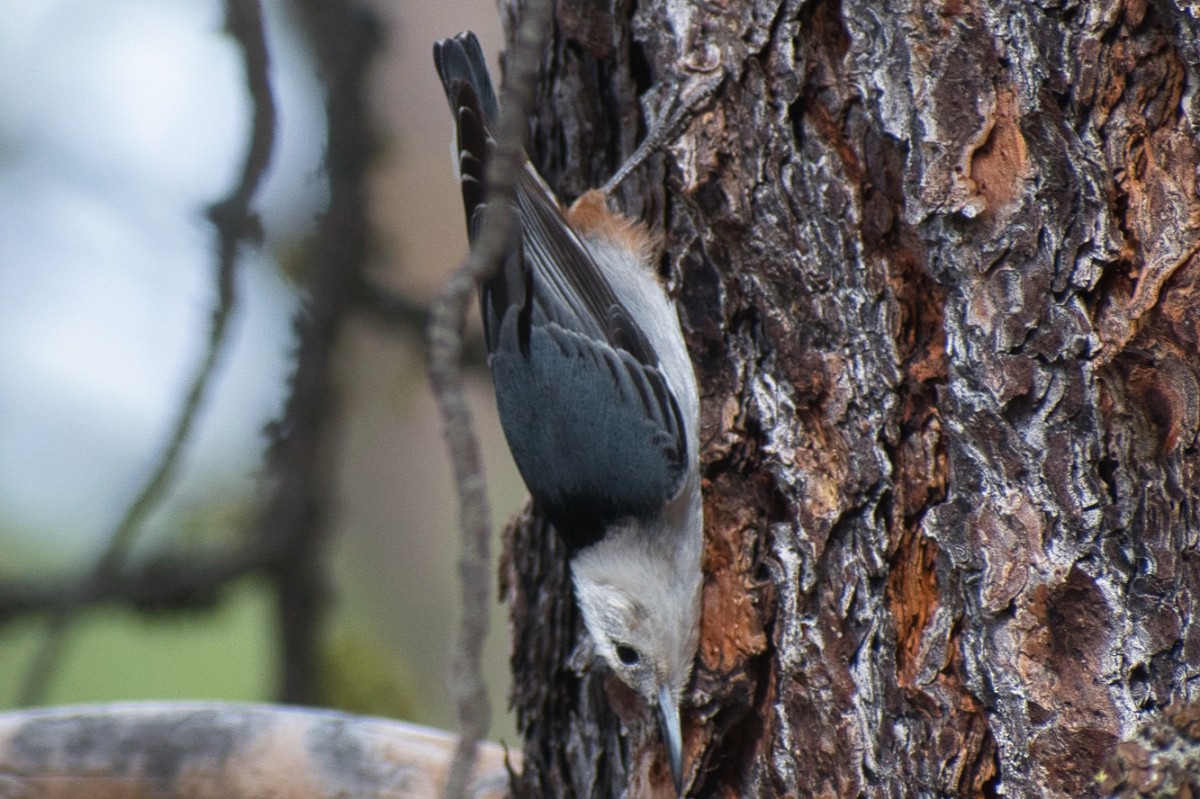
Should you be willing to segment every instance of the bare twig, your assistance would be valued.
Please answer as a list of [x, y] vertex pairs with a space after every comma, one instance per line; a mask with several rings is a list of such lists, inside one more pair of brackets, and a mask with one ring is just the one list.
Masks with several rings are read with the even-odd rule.
[[226, 30], [240, 44], [254, 115], [249, 145], [239, 182], [228, 197], [210, 207], [208, 214], [218, 234], [218, 255], [215, 266], [217, 294], [205, 355], [193, 375], [171, 433], [150, 476], [110, 533], [87, 578], [74, 594], [74, 601], [65, 605], [51, 616], [41, 643], [29, 665], [17, 699], [19, 704], [35, 704], [41, 702], [58, 661], [76, 609], [108, 578], [118, 572], [147, 516], [161, 501], [174, 476], [179, 461], [211, 385], [213, 373], [225, 348], [229, 324], [235, 304], [234, 278], [238, 248], [245, 241], [254, 239], [260, 228], [248, 206], [269, 164], [275, 129], [275, 111], [268, 74], [268, 59], [259, 0], [226, 0]]
[[478, 743], [487, 730], [491, 712], [480, 666], [488, 615], [490, 555], [489, 513], [479, 451], [465, 399], [461, 370], [464, 319], [472, 292], [478, 281], [498, 266], [513, 227], [512, 206], [517, 176], [524, 160], [523, 142], [527, 118], [533, 103], [537, 68], [543, 52], [550, 9], [547, 0], [530, 1], [515, 36], [515, 50], [507, 78], [495, 153], [488, 166], [487, 181], [490, 196], [481, 235], [468, 260], [449, 277], [432, 308], [429, 330], [429, 376], [441, 412], [460, 505], [462, 551], [459, 565], [462, 590], [462, 622], [454, 653], [450, 687], [456, 703], [460, 737], [444, 793], [445, 799], [462, 799], [470, 777]]
[[269, 567], [277, 553], [262, 549], [239, 548], [229, 551], [178, 554], [170, 553], [144, 559], [135, 564], [124, 564], [118, 572], [93, 585], [85, 597], [79, 593], [78, 578], [15, 580], [0, 582], [0, 624], [33, 613], [70, 613], [78, 610], [80, 606], [107, 603], [151, 611], [194, 610], [211, 607], [219, 598], [221, 589], [240, 577]]
[[[356, 310], [360, 310], [397, 329], [397, 333], [419, 332], [423, 338], [428, 328], [431, 315], [431, 307], [403, 293], [398, 293], [375, 282], [364, 278], [356, 289], [354, 299]], [[477, 335], [466, 335], [463, 345], [462, 362], [467, 368], [479, 370], [485, 365], [485, 355], [482, 337]]]
[[316, 266], [308, 286], [308, 300], [296, 320], [297, 354], [288, 400], [281, 420], [273, 426], [264, 469], [268, 494], [258, 525], [259, 545], [278, 554], [266, 576], [275, 592], [279, 649], [278, 700], [312, 705], [321, 699], [318, 681], [322, 611], [327, 594], [322, 556], [327, 533], [330, 484], [328, 449], [337, 401], [333, 372], [336, 342], [367, 259], [369, 236], [365, 182], [374, 151], [366, 95], [366, 77], [382, 38], [376, 16], [356, 3], [321, 0], [292, 0], [291, 5], [308, 37], [323, 82], [326, 138], [325, 174], [329, 193], [328, 208], [321, 218], [315, 245]]

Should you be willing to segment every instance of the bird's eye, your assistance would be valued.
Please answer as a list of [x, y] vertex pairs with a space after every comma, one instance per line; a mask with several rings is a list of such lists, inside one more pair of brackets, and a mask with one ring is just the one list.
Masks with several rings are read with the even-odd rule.
[[623, 644], [616, 645], [616, 653], [618, 658], [624, 665], [631, 666], [637, 664], [640, 658], [639, 653], [631, 647]]

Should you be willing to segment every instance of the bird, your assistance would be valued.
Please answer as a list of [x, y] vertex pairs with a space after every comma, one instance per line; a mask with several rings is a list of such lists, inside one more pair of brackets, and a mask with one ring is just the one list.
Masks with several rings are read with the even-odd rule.
[[[503, 432], [536, 511], [549, 522], [566, 548], [576, 600], [596, 651], [618, 677], [655, 709], [677, 796], [683, 796], [683, 774], [680, 708], [698, 646], [701, 613], [703, 520], [699, 450], [699, 392], [677, 313], [654, 269], [659, 243], [646, 225], [609, 209], [607, 191], [591, 189], [565, 209], [526, 157], [517, 177], [513, 206], [517, 229], [498, 269], [478, 286], [488, 364]], [[434, 43], [434, 59], [456, 124], [455, 159], [471, 242], [480, 235], [487, 195], [485, 178], [500, 106], [478, 38], [469, 31]]]

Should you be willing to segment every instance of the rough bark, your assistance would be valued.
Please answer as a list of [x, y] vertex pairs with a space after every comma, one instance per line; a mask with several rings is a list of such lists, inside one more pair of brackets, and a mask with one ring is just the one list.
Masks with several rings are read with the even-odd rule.
[[[1197, 190], [1200, 118], [1200, 20], [1185, 2], [1012, 0], [751, 2], [726, 4], [614, 0], [613, 5], [560, 3], [530, 141], [531, 156], [566, 201], [608, 176], [646, 131], [638, 99], [664, 81], [723, 77], [720, 88], [663, 156], [634, 177], [619, 200], [666, 235], [662, 268], [674, 288], [701, 385], [707, 547], [704, 631], [685, 723], [690, 793], [702, 796], [1090, 796], [1101, 792], [1101, 768], [1139, 729], [1200, 696], [1200, 449], [1200, 195]], [[515, 705], [526, 745], [525, 793], [564, 797], [670, 794], [656, 734], [647, 712], [586, 655], [561, 552], [535, 518], [515, 526], [504, 571], [513, 612]]]

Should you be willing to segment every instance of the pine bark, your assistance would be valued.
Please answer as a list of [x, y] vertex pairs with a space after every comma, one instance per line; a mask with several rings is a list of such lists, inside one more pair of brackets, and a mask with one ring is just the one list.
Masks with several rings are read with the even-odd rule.
[[[644, 135], [653, 110], [638, 105], [670, 82], [721, 81], [681, 134], [621, 191], [620, 204], [664, 232], [663, 272], [676, 296], [701, 387], [707, 549], [702, 641], [684, 721], [692, 796], [1091, 796], [1117, 787], [1096, 778], [1122, 741], [1200, 696], [1200, 256], [1200, 18], [1185, 0], [875, 2], [871, 0], [716, 3], [613, 0], [612, 4], [559, 3], [530, 135], [530, 156], [566, 202], [605, 179]], [[559, 798], [671, 794], [651, 715], [587, 654], [561, 550], [539, 521], [527, 516], [512, 529], [502, 577], [512, 606], [514, 701], [525, 742], [524, 793]]]

